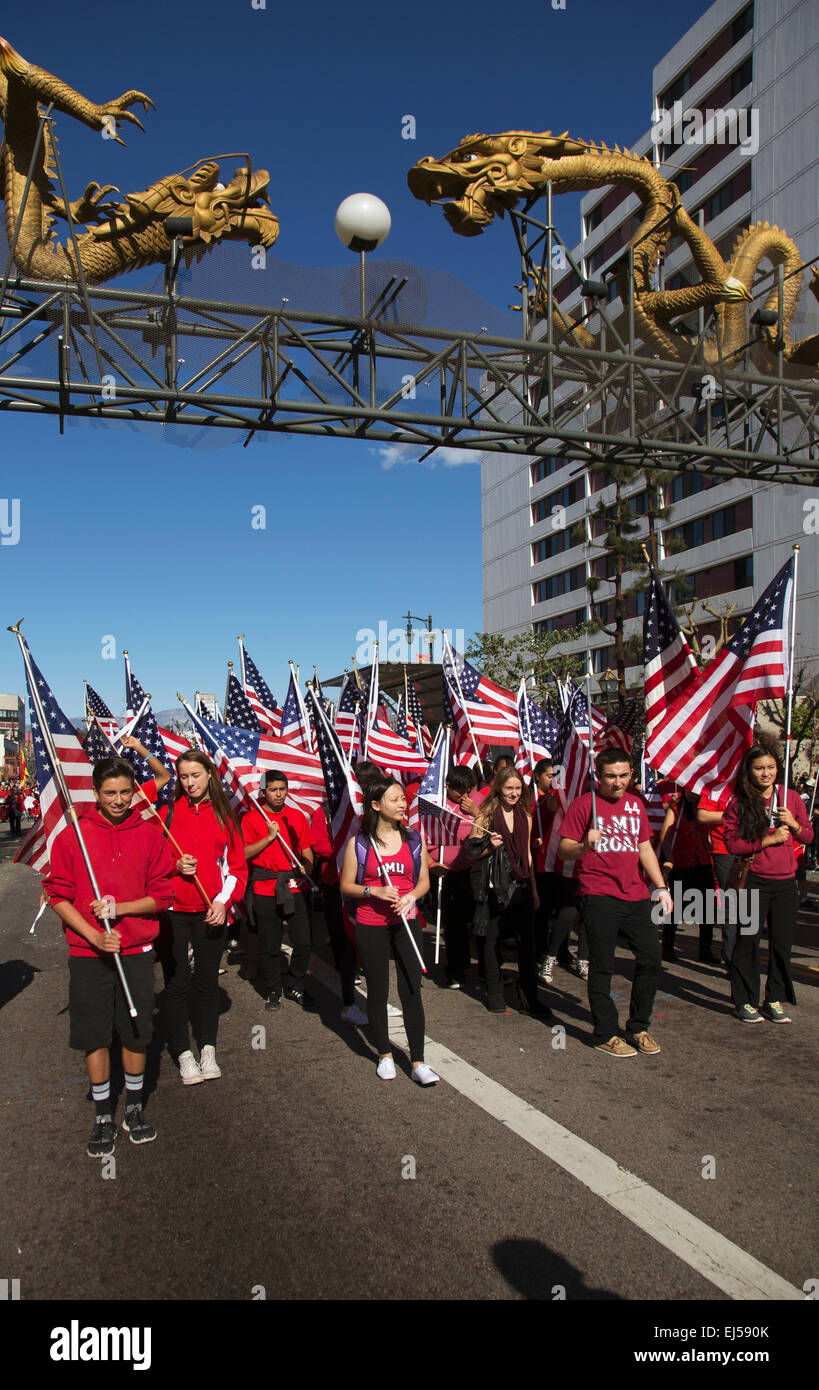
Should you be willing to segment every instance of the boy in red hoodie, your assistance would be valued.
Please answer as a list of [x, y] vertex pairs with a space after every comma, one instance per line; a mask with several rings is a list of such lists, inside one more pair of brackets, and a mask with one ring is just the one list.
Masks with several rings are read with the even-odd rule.
[[[114, 1026], [121, 1041], [126, 1090], [126, 1107], [123, 1126], [135, 1144], [150, 1142], [157, 1136], [154, 1127], [144, 1119], [142, 1091], [147, 1044], [152, 1038], [154, 940], [158, 932], [157, 914], [168, 909], [172, 900], [173, 859], [161, 832], [130, 807], [134, 792], [134, 772], [129, 762], [113, 757], [97, 763], [92, 774], [97, 804], [82, 816], [81, 829], [102, 897], [95, 897], [74, 827], [64, 828], [53, 844], [49, 871], [42, 883], [54, 910], [63, 923], [69, 949], [69, 995], [70, 1047], [84, 1052], [95, 1105], [95, 1126], [87, 1148], [88, 1156], [103, 1157], [113, 1153], [116, 1133], [110, 1096], [110, 1047]], [[131, 1019], [113, 957], [119, 953], [138, 1017]], [[107, 917], [113, 928], [108, 935], [101, 922]]]

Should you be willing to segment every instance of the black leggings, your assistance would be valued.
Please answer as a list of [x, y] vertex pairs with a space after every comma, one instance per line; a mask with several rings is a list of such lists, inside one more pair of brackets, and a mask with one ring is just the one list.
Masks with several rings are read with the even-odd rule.
[[322, 895], [324, 915], [336, 969], [340, 977], [342, 992], [342, 1000], [345, 1007], [355, 1004], [355, 987], [356, 959], [354, 947], [344, 928], [343, 907], [339, 883], [323, 884]]
[[[389, 962], [391, 956], [395, 959], [398, 989], [412, 1062], [424, 1062], [425, 1019], [421, 996], [421, 968], [402, 922], [394, 926], [370, 925], [356, 923], [356, 944], [367, 982], [368, 1015], [379, 1055], [387, 1055], [391, 1050], [388, 1029], [387, 1007], [389, 988]], [[423, 951], [422, 933], [416, 921], [411, 921], [410, 926], [419, 950]]]
[[[194, 1025], [200, 1046], [215, 1045], [218, 1031], [219, 1003], [218, 972], [227, 937], [227, 924], [220, 927], [204, 924], [205, 913], [188, 913], [176, 911], [167, 914], [171, 925], [170, 952], [165, 969], [166, 988], [163, 997], [163, 1008], [169, 1051], [176, 1058], [190, 1047], [189, 1035], [192, 995], [195, 995], [198, 1018]], [[188, 957], [188, 944], [193, 946], [194, 966], [191, 973]]]

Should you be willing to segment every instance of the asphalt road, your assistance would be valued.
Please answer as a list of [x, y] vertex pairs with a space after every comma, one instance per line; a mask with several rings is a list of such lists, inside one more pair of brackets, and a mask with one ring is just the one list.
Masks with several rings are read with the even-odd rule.
[[[266, 1014], [251, 981], [253, 953], [232, 957], [224, 975], [218, 1053], [223, 1079], [184, 1088], [157, 1037], [149, 1065], [148, 1113], [158, 1132], [157, 1142], [137, 1149], [119, 1132], [114, 1176], [84, 1152], [94, 1118], [81, 1058], [68, 1048], [67, 955], [57, 920], [48, 909], [31, 936], [39, 883], [29, 869], [9, 863], [9, 845], [0, 833], [0, 1083], [4, 1196], [0, 1233], [0, 1276], [18, 1279], [22, 1300], [131, 1299], [703, 1300], [734, 1301], [717, 1283], [646, 1230], [481, 1105], [496, 1083], [524, 1103], [535, 1126], [546, 1115], [799, 1290], [816, 1275], [815, 1168], [816, 1033], [819, 1014], [818, 914], [806, 914], [794, 954], [799, 1004], [791, 1027], [745, 1026], [734, 1019], [722, 969], [698, 964], [692, 929], [679, 938], [685, 961], [664, 971], [653, 1024], [663, 1054], [618, 1062], [592, 1050], [584, 985], [561, 969], [544, 997], [566, 1029], [565, 1038], [525, 1015], [489, 1016], [472, 986], [460, 994], [442, 989], [443, 973], [433, 966], [423, 989], [428, 1037], [468, 1065], [469, 1084], [445, 1081], [427, 1090], [410, 1083], [408, 1062], [391, 1083], [377, 1080], [370, 1034], [341, 1024], [332, 971], [326, 965], [311, 985], [321, 1009], [312, 1015], [287, 1002], [278, 1014]], [[617, 1004], [626, 1006], [631, 956], [620, 953]]]

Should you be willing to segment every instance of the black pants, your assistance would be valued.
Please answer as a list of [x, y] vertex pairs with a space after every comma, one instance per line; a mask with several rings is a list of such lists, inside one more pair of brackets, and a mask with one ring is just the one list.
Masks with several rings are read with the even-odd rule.
[[[395, 959], [398, 990], [412, 1062], [423, 1062], [425, 1019], [421, 996], [421, 968], [402, 922], [394, 926], [368, 925], [356, 923], [356, 944], [367, 982], [368, 1016], [379, 1055], [385, 1055], [391, 1051], [388, 1029], [389, 962], [391, 957]], [[409, 924], [419, 949], [423, 951], [422, 934], [416, 918]]]
[[502, 961], [500, 941], [517, 933], [519, 980], [520, 988], [527, 1004], [531, 1006], [537, 1002], [537, 981], [534, 939], [533, 902], [530, 881], [515, 884], [510, 903], [503, 911], [490, 917], [485, 936], [478, 938], [479, 965], [483, 966], [489, 1006], [503, 1003], [501, 972]]
[[449, 980], [462, 980], [471, 964], [470, 928], [474, 912], [474, 902], [471, 885], [471, 869], [446, 872], [444, 878], [442, 892], [442, 914], [446, 955], [446, 973]]
[[307, 893], [293, 893], [294, 912], [285, 918], [282, 906], [276, 906], [275, 897], [254, 893], [253, 910], [259, 933], [259, 961], [262, 981], [265, 992], [281, 993], [281, 951], [282, 929], [286, 925], [293, 948], [289, 969], [290, 983], [294, 988], [303, 989], [311, 952], [311, 923]]
[[[711, 914], [711, 902], [715, 900], [714, 877], [710, 866], [697, 866], [685, 869], [672, 869], [669, 886], [673, 897], [675, 881], [679, 881], [681, 896], [691, 890], [695, 890], [702, 895], [703, 919]], [[713, 922], [702, 921], [698, 922], [699, 936], [699, 959], [710, 961], [713, 932]], [[676, 931], [679, 922], [674, 918], [663, 927], [663, 951], [673, 951]]]
[[[219, 1004], [218, 991], [218, 972], [227, 937], [227, 924], [220, 927], [204, 924], [205, 913], [187, 913], [175, 911], [167, 914], [171, 925], [169, 944], [170, 951], [165, 970], [166, 986], [162, 999], [165, 1026], [169, 1050], [175, 1058], [190, 1047], [188, 1024], [192, 1024], [200, 1046], [215, 1045], [218, 1031]], [[193, 946], [194, 967], [191, 973], [188, 957], [188, 944]]]
[[346, 1008], [355, 1003], [356, 956], [354, 948], [344, 926], [342, 900], [339, 883], [322, 885], [322, 897], [325, 921], [327, 927], [336, 970], [340, 977], [343, 1003]]
[[588, 991], [596, 1041], [606, 1042], [619, 1032], [618, 1012], [611, 997], [611, 982], [615, 966], [615, 950], [618, 933], [622, 932], [636, 959], [627, 1031], [635, 1033], [648, 1030], [661, 966], [660, 948], [656, 928], [651, 920], [651, 903], [649, 899], [632, 902], [608, 896], [585, 895], [579, 899], [589, 941], [589, 968]]
[[769, 961], [764, 1002], [796, 1002], [790, 967], [791, 954], [799, 904], [796, 879], [765, 879], [750, 872], [745, 890], [758, 895], [757, 931], [747, 932], [738, 926], [735, 944], [729, 962], [729, 971], [734, 1005], [750, 1004], [758, 1008], [760, 989], [760, 943], [763, 929], [767, 921], [769, 944]]
[[[576, 880], [551, 871], [539, 871], [535, 873], [540, 904], [534, 919], [535, 952], [538, 961], [550, 956], [569, 964], [568, 938], [577, 921]], [[578, 928], [578, 960], [588, 960], [588, 945], [585, 929], [581, 918]]]
[[10, 808], [9, 814], [10, 830], [10, 835], [17, 835], [21, 833], [21, 821], [22, 817], [20, 812], [14, 808]]

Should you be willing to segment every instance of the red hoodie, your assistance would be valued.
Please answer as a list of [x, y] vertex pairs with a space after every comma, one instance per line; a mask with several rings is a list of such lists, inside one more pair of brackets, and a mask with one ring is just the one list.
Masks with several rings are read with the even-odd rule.
[[[157, 826], [144, 821], [134, 809], [117, 825], [112, 825], [94, 805], [81, 816], [80, 827], [102, 896], [110, 895], [118, 902], [132, 901], [148, 896], [156, 900], [158, 912], [166, 911], [171, 905], [173, 861], [165, 838]], [[90, 910], [90, 904], [97, 896], [92, 887], [74, 828], [68, 825], [58, 836], [52, 848], [49, 871], [42, 882], [52, 906], [62, 902], [71, 903], [85, 920], [103, 934], [103, 929]], [[122, 937], [121, 953], [126, 955], [146, 952], [159, 931], [156, 917], [117, 917], [112, 924]], [[70, 956], [96, 957], [100, 954], [91, 943], [63, 923]]]
[[[760, 850], [761, 839], [753, 842], [742, 839], [737, 833], [738, 803], [735, 796], [728, 802], [723, 821], [725, 841], [727, 852], [745, 857], [754, 855], [751, 864], [751, 873], [766, 879], [783, 879], [792, 877], [796, 870], [797, 856], [795, 838], [792, 831], [785, 842]], [[799, 823], [799, 842], [803, 845], [812, 843], [814, 836], [802, 798], [793, 790], [789, 788], [785, 805]], [[777, 805], [783, 806], [782, 789], [781, 785], [776, 787]], [[769, 807], [773, 794], [767, 798]]]
[[[184, 795], [173, 804], [170, 832], [182, 851], [197, 859], [196, 875], [211, 899], [221, 895], [227, 877], [232, 875], [235, 881], [228, 898], [228, 904], [242, 900], [246, 890], [248, 873], [241, 833], [230, 824], [227, 829], [221, 827], [209, 798], [193, 804]], [[175, 871], [178, 855], [175, 847], [171, 846], [174, 870], [173, 881], [173, 911], [199, 913], [207, 910], [207, 905], [193, 878], [181, 875]], [[166, 823], [170, 807], [160, 808], [159, 814]], [[221, 861], [227, 850], [227, 872], [223, 873]]]

